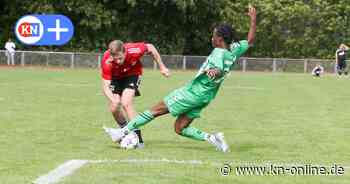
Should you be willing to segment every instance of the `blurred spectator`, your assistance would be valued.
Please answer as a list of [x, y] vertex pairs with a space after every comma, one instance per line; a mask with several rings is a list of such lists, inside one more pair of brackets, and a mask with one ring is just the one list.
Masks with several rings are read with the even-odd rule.
[[324, 72], [324, 68], [322, 67], [320, 63], [319, 63], [313, 68], [312, 73], [312, 75], [315, 77], [321, 77], [321, 74], [322, 76]]
[[349, 49], [349, 47], [347, 45], [343, 44], [342, 43], [336, 51], [336, 67], [338, 75], [341, 76], [343, 72], [346, 75], [348, 75], [348, 72], [346, 60], [346, 56]]
[[16, 46], [15, 45], [11, 40], [12, 39], [8, 39], [8, 40], [5, 45], [6, 53], [7, 60], [7, 64], [10, 65], [10, 64], [15, 65], [14, 54], [15, 56], [15, 50]]

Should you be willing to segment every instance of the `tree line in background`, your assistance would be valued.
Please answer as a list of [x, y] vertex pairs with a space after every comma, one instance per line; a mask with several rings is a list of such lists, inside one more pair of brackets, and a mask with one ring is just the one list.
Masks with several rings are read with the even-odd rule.
[[113, 39], [120, 39], [124, 41], [143, 41], [152, 43], [164, 54], [208, 55], [211, 49], [211, 36], [213, 27], [219, 23], [229, 23], [234, 27], [242, 39], [246, 39], [249, 26], [249, 19], [246, 15], [248, 4], [254, 5], [257, 9], [258, 14], [256, 43], [248, 56], [263, 57], [316, 58], [333, 58], [336, 49], [340, 43], [350, 44], [349, 26], [350, 4], [347, 0], [93, 0], [34, 0], [0, 0], [1, 5], [0, 10], [0, 39], [2, 46], [10, 36], [15, 41], [14, 27], [16, 22], [21, 16], [29, 14], [63, 14], [71, 19], [75, 27], [74, 38], [67, 44], [60, 47], [34, 47], [17, 44], [20, 49], [68, 51], [104, 51], [108, 42]]

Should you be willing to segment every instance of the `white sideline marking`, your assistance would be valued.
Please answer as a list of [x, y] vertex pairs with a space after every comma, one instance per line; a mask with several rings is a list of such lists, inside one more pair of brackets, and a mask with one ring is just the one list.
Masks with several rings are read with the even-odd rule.
[[[132, 163], [141, 164], [158, 163], [177, 164], [200, 165], [205, 165], [205, 164], [217, 166], [222, 166], [225, 164], [229, 164], [232, 166], [237, 165], [235, 166], [259, 165], [257, 166], [263, 165], [272, 164], [280, 166], [285, 166], [289, 167], [296, 166], [302, 166], [306, 164], [294, 163], [275, 163], [270, 161], [262, 162], [238, 162], [230, 161], [232, 162], [218, 161], [212, 161], [190, 160], [183, 160], [169, 159], [163, 158], [161, 159], [134, 159], [112, 160], [70, 160], [57, 167], [57, 168], [51, 171], [47, 174], [39, 177], [32, 183], [37, 184], [51, 184], [58, 183], [63, 178], [72, 174], [77, 170], [82, 167], [86, 164], [95, 164], [118, 163]], [[310, 164], [313, 166], [321, 166], [322, 164]], [[343, 166], [344, 169], [350, 169], [350, 166]], [[332, 164], [323, 164], [325, 167]]]
[[41, 176], [34, 181], [33, 183], [36, 184], [52, 184], [57, 183], [63, 178], [74, 173], [75, 171], [87, 163], [89, 162], [86, 160], [69, 160], [48, 173], [48, 174]]
[[48, 173], [48, 174], [41, 176], [32, 183], [37, 184], [52, 184], [57, 183], [63, 178], [72, 174], [77, 170], [83, 166], [88, 163], [94, 164], [109, 163], [163, 163], [184, 164], [189, 164], [194, 165], [203, 164], [203, 162], [198, 160], [171, 160], [163, 158], [164, 159], [136, 159], [114, 160], [70, 160], [64, 163]]

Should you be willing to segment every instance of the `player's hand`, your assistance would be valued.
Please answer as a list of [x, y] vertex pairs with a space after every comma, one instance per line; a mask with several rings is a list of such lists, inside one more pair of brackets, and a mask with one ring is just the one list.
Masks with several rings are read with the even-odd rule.
[[255, 7], [254, 7], [251, 5], [249, 5], [248, 10], [248, 14], [247, 12], [248, 16], [252, 19], [256, 19], [256, 11]]
[[213, 79], [220, 75], [221, 75], [221, 71], [217, 69], [213, 68], [214, 69], [210, 69], [206, 70], [206, 72], [207, 76], [211, 79]]
[[160, 70], [161, 74], [166, 77], [169, 77], [170, 76], [170, 72], [168, 68], [166, 67], [161, 67]]

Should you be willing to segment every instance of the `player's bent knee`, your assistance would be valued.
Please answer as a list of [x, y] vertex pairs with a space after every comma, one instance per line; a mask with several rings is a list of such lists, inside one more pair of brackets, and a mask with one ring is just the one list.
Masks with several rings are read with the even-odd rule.
[[123, 108], [124, 109], [128, 109], [133, 108], [133, 105], [131, 101], [122, 101], [121, 104]]
[[113, 112], [117, 112], [119, 108], [119, 105], [121, 104], [117, 103], [111, 103], [110, 106], [110, 111]]
[[182, 129], [180, 128], [175, 127], [175, 133], [179, 135], [181, 135]]

